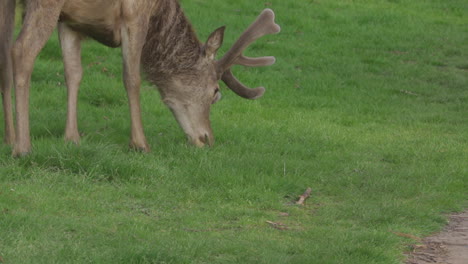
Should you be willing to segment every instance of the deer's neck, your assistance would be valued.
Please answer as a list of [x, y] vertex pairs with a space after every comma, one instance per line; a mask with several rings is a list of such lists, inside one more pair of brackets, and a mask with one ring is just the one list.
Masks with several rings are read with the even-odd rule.
[[192, 67], [199, 59], [202, 46], [195, 34], [192, 26], [184, 14], [178, 1], [161, 1], [161, 5], [157, 9], [150, 19], [148, 32], [142, 52], [142, 66], [147, 75], [148, 80], [156, 84], [166, 81], [166, 78], [175, 74], [181, 73]]

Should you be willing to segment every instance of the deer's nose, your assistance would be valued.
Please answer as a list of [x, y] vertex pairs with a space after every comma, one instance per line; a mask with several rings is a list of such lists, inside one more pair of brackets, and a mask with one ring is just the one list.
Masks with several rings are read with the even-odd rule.
[[199, 137], [200, 144], [201, 142], [202, 144], [202, 146], [206, 144], [209, 144], [207, 145], [212, 146], [214, 144], [214, 140], [213, 136], [207, 133], [204, 134]]

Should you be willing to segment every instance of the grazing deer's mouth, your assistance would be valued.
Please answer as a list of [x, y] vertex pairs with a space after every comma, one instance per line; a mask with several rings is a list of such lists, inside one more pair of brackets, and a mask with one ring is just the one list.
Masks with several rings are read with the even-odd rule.
[[186, 135], [190, 143], [198, 147], [202, 147], [206, 145], [212, 146], [214, 143], [214, 138], [210, 123], [209, 116], [209, 109], [200, 109], [195, 105], [190, 105], [186, 104], [178, 103], [174, 100], [168, 99], [163, 99], [164, 102], [169, 108], [175, 117], [179, 125], [182, 129]]
[[211, 146], [209, 147], [213, 146], [214, 142], [214, 138], [212, 134], [212, 132], [209, 136], [209, 134], [205, 134], [198, 137], [191, 137], [189, 134], [188, 136], [190, 143], [198, 147], [203, 147], [206, 145]]

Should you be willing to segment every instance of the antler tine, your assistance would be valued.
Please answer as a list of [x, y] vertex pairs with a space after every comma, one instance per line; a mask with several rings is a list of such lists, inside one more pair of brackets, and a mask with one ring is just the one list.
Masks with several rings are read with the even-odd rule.
[[264, 87], [260, 87], [253, 89], [251, 89], [242, 84], [232, 73], [230, 69], [227, 69], [223, 74], [221, 78], [224, 83], [234, 92], [238, 95], [244, 98], [249, 99], [256, 99], [260, 97], [264, 94], [265, 90], [265, 88]]
[[[271, 9], [265, 9], [257, 18], [238, 39], [227, 53], [217, 62], [218, 70], [222, 73], [233, 65], [238, 64], [248, 66], [254, 65], [255, 66], [265, 66], [270, 65], [274, 62], [274, 58], [268, 57], [264, 64], [259, 64], [257, 59], [249, 58], [243, 56], [242, 53], [249, 45], [259, 38], [265, 35], [270, 34], [274, 34], [280, 32], [280, 26], [274, 22], [275, 14]], [[253, 59], [256, 62], [252, 62]], [[260, 62], [264, 62], [263, 60]]]
[[252, 67], [264, 66], [268, 66], [273, 65], [276, 61], [275, 57], [271, 56], [254, 58], [243, 56], [245, 55], [240, 55], [235, 62], [235, 64]]
[[270, 34], [274, 34], [280, 32], [280, 26], [274, 22], [275, 14], [271, 9], [265, 9], [238, 39], [231, 48], [217, 63], [217, 68], [218, 72], [221, 76], [222, 81], [233, 91], [241, 97], [249, 99], [255, 99], [261, 97], [265, 91], [265, 87], [259, 87], [254, 89], [250, 89], [241, 83], [232, 73], [230, 69], [232, 65], [236, 64], [250, 67], [265, 66], [271, 65], [275, 63], [276, 59], [272, 56], [266, 57], [252, 58], [244, 56], [242, 53], [252, 42], [265, 35]]

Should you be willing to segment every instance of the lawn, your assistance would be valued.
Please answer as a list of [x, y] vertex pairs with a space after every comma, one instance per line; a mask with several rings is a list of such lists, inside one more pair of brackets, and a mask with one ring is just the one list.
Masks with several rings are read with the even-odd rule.
[[[243, 82], [253, 87], [262, 85], [268, 88], [263, 98], [254, 101], [244, 100], [222, 86], [223, 99], [212, 107], [211, 120], [216, 139], [215, 147], [201, 149], [190, 146], [169, 110], [162, 103], [156, 90], [148, 82], [142, 85], [142, 107], [145, 132], [153, 152], [146, 155], [128, 149], [130, 127], [128, 105], [122, 82], [120, 50], [107, 48], [93, 41], [83, 44], [83, 78], [79, 98], [79, 126], [83, 142], [78, 146], [63, 141], [66, 113], [66, 93], [59, 45], [55, 33], [36, 61], [31, 88], [31, 128], [33, 154], [22, 158], [12, 158], [10, 146], [0, 145], [0, 263], [344, 263], [401, 263], [414, 240], [400, 234], [422, 237], [441, 229], [446, 222], [446, 214], [468, 208], [468, 5], [465, 0], [332, 0], [256, 1], [182, 0], [182, 6], [203, 41], [217, 27], [227, 25], [222, 55], [264, 7], [275, 9], [282, 33], [258, 40], [246, 53], [251, 56], [275, 55], [278, 63], [270, 67], [256, 68], [235, 67], [234, 71]], [[308, 186], [313, 192], [303, 207], [294, 203]], [[1, 119], [0, 134], [3, 138], [3, 123]]]

